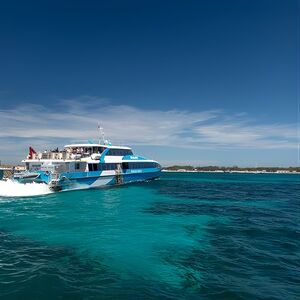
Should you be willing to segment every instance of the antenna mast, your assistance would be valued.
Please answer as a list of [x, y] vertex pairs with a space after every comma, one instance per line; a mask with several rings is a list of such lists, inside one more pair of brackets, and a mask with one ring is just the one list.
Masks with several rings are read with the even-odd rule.
[[105, 142], [105, 137], [103, 129], [100, 125], [100, 123], [98, 123], [99, 138], [99, 144], [104, 144]]

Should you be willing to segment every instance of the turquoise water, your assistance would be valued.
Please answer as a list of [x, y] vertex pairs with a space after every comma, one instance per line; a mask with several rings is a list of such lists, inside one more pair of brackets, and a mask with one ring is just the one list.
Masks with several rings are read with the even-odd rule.
[[300, 175], [253, 174], [163, 173], [161, 180], [112, 188], [77, 191], [20, 198], [0, 197], [0, 298], [5, 299], [232, 299], [300, 299]]

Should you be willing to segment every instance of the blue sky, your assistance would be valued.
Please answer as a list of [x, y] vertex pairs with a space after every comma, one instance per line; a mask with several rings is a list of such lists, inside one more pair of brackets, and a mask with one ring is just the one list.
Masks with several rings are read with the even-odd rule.
[[157, 159], [164, 164], [187, 163], [198, 165], [216, 164], [223, 165], [275, 165], [286, 166], [299, 164], [297, 152], [297, 118], [299, 51], [299, 1], [291, 0], [170, 1], [124, 1], [5, 1], [0, 2], [0, 126], [0, 160], [8, 162], [16, 162], [25, 156], [28, 144], [40, 149], [96, 138], [98, 120], [102, 123], [106, 133], [113, 143], [129, 144], [140, 153]]

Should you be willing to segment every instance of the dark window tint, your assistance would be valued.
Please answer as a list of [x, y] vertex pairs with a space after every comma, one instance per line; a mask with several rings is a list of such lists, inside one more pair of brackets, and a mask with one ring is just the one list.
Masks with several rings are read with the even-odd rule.
[[128, 162], [124, 162], [123, 164], [122, 162], [122, 168], [126, 170], [127, 169], [129, 169], [129, 163]]
[[[123, 170], [132, 169], [136, 169], [155, 168], [161, 168], [161, 167], [158, 163], [150, 162], [123, 162], [122, 164], [122, 168]], [[115, 163], [102, 163], [98, 164], [94, 163], [96, 164], [90, 164], [88, 165], [89, 169], [89, 171], [97, 171], [116, 170], [117, 168], [117, 164]]]
[[94, 164], [88, 164], [88, 167], [89, 171], [93, 171], [93, 168]]
[[160, 165], [158, 163], [150, 162], [130, 162], [128, 163], [123, 163], [123, 169], [137, 169], [154, 168], [160, 168]]
[[117, 164], [115, 163], [102, 163], [98, 164], [94, 163], [96, 164], [89, 164], [89, 171], [101, 171], [112, 170], [116, 170], [117, 168]]
[[133, 155], [132, 151], [128, 149], [110, 149], [107, 155], [112, 156], [120, 156]]

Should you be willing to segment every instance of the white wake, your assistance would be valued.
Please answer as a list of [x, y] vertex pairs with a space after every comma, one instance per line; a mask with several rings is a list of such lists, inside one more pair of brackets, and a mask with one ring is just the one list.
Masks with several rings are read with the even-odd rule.
[[22, 197], [31, 196], [42, 195], [46, 194], [51, 193], [50, 189], [49, 188], [46, 184], [42, 183], [26, 183], [24, 184], [9, 180], [6, 181], [0, 180], [0, 198], [1, 196], [8, 197]]

